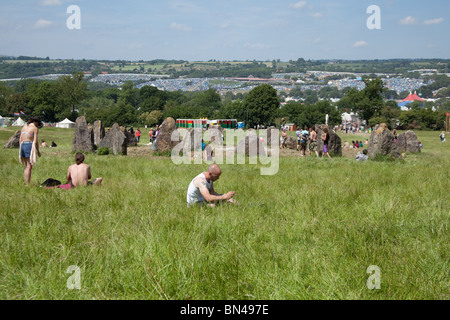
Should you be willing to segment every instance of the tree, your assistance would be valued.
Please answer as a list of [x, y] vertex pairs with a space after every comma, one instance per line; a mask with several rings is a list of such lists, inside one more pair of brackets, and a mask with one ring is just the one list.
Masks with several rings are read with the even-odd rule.
[[120, 99], [118, 103], [114, 105], [114, 106], [109, 113], [106, 120], [105, 125], [107, 126], [111, 126], [115, 123], [118, 123], [120, 125], [130, 125], [136, 121], [135, 108], [130, 104], [126, 103], [125, 99]]
[[41, 120], [48, 122], [56, 122], [60, 117], [64, 110], [61, 108], [61, 104], [58, 104], [58, 100], [60, 92], [57, 83], [53, 82], [43, 82], [36, 86], [32, 86], [30, 89], [30, 101], [29, 103], [30, 107], [33, 111], [33, 115], [41, 117]]
[[365, 79], [364, 82], [366, 86], [361, 92], [356, 89], [351, 89], [347, 91], [345, 95], [338, 104], [340, 110], [345, 109], [352, 109], [358, 112], [361, 117], [368, 122], [373, 116], [378, 116], [380, 112], [384, 105], [383, 94], [384, 90], [384, 85], [382, 79], [377, 79], [371, 80]]
[[309, 89], [304, 92], [304, 100], [305, 104], [310, 105], [312, 105], [318, 102], [319, 98], [317, 92]]
[[114, 100], [101, 97], [93, 97], [82, 101], [79, 112], [79, 115], [85, 116], [88, 123], [92, 123], [97, 120], [101, 120], [105, 125], [108, 121], [108, 116], [110, 112], [111, 112], [115, 105]]
[[6, 102], [6, 106], [4, 109], [5, 112], [4, 115], [11, 115], [15, 112], [23, 111], [26, 115], [31, 115], [33, 110], [28, 107], [29, 103], [29, 97], [27, 93], [14, 93], [8, 97]]
[[246, 117], [247, 115], [246, 110], [242, 101], [238, 100], [234, 102], [231, 102], [221, 107], [215, 115], [217, 118], [222, 119], [236, 119], [239, 121], [246, 121]]
[[140, 117], [143, 123], [148, 125], [151, 127], [155, 126], [161, 123], [163, 119], [163, 114], [162, 112], [158, 110], [155, 110], [149, 113], [147, 112], [142, 114]]
[[[8, 111], [6, 107], [7, 105], [7, 101], [13, 92], [12, 88], [8, 86], [1, 82], [0, 83], [0, 115], [3, 114], [3, 116], [9, 115], [9, 109]], [[18, 111], [14, 111], [12, 112], [16, 112]]]
[[58, 97], [57, 99], [58, 109], [66, 111], [68, 111], [64, 109], [69, 109], [73, 114], [79, 106], [80, 102], [87, 97], [87, 83], [83, 80], [85, 75], [81, 72], [77, 73], [73, 73], [72, 76], [62, 76], [57, 82]]
[[149, 113], [155, 110], [163, 111], [165, 104], [165, 102], [158, 97], [156, 96], [151, 96], [143, 101], [140, 105], [140, 112], [144, 112], [143, 113], [147, 112]]
[[127, 81], [122, 87], [122, 89], [119, 96], [119, 100], [122, 99], [124, 100], [125, 104], [128, 104], [135, 108], [137, 108], [139, 103], [139, 89], [135, 88], [133, 83], [131, 81]]
[[251, 127], [261, 124], [267, 126], [272, 124], [280, 105], [276, 90], [271, 86], [267, 84], [263, 84], [251, 90], [244, 100], [244, 106], [248, 113], [248, 125]]

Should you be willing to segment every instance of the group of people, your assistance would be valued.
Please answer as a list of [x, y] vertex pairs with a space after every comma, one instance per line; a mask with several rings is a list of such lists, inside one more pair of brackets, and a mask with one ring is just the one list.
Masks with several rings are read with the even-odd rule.
[[[43, 125], [39, 118], [33, 117], [28, 120], [26, 124], [22, 127], [19, 142], [19, 161], [25, 165], [24, 174], [25, 183], [27, 186], [30, 184], [32, 169], [36, 162], [36, 156], [41, 157], [39, 147], [46, 147], [47, 145], [43, 139], [40, 146], [38, 138], [39, 130]], [[82, 153], [76, 153], [75, 160], [76, 164], [72, 165], [68, 168], [67, 179], [68, 184], [59, 186], [58, 187], [62, 189], [69, 189], [81, 186], [92, 184], [98, 185], [102, 183], [103, 178], [98, 178], [90, 182], [91, 176], [90, 166], [83, 163], [85, 158]], [[56, 143], [52, 142], [52, 147], [56, 147]]]
[[[318, 158], [319, 156], [318, 143], [318, 139], [322, 139], [323, 143], [322, 157], [326, 156], [331, 159], [328, 148], [330, 139], [329, 129], [324, 127], [322, 136], [319, 138], [315, 127], [314, 126], [308, 129], [306, 126], [303, 130], [296, 130], [297, 142], [297, 151], [301, 151], [301, 156], [306, 156], [307, 149], [310, 157], [314, 152]], [[281, 142], [280, 149], [286, 148], [287, 133], [284, 128], [281, 135]]]
[[364, 146], [369, 144], [369, 142], [366, 138], [366, 142], [365, 140], [364, 145], [362, 141], [352, 141], [351, 145], [346, 139], [343, 146], [344, 149], [351, 149], [355, 148], [356, 149], [363, 148]]
[[[41, 147], [43, 148], [45, 148], [49, 147], [47, 143], [46, 144], [45, 140], [42, 140], [41, 143]], [[58, 146], [57, 145], [53, 140], [50, 146], [50, 148], [54, 148]]]

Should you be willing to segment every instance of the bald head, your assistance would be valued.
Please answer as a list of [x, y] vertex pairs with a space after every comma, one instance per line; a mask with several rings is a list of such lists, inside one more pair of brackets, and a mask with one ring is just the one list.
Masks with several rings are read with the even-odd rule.
[[211, 164], [208, 168], [208, 172], [214, 174], [220, 175], [221, 174], [221, 170], [219, 166], [216, 164]]
[[219, 166], [217, 164], [213, 164], [208, 167], [208, 172], [212, 180], [214, 181], [218, 180], [221, 174], [221, 170]]

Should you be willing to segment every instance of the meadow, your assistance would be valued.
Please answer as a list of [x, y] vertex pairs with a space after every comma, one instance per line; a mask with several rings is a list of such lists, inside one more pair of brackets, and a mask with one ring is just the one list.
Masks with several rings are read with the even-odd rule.
[[[294, 152], [281, 154], [279, 173], [273, 176], [260, 176], [260, 165], [222, 165], [222, 175], [214, 188], [219, 192], [235, 191], [239, 205], [225, 205], [214, 208], [186, 208], [187, 185], [198, 174], [207, 169], [206, 165], [174, 165], [170, 158], [153, 156], [150, 146], [146, 145], [148, 132], [143, 133], [143, 144], [129, 149], [129, 156], [86, 154], [86, 163], [91, 166], [93, 177], [103, 177], [104, 185], [64, 191], [39, 188], [48, 177], [64, 182], [68, 166], [74, 163], [72, 149], [73, 129], [42, 128], [38, 138], [56, 142], [59, 147], [43, 149], [32, 174], [32, 186], [25, 187], [17, 149], [0, 151], [1, 204], [0, 217], [0, 299], [166, 299], [223, 300], [386, 299], [449, 299], [450, 142], [441, 144], [437, 132], [416, 132], [425, 147], [420, 155], [407, 154], [403, 161], [370, 161], [359, 164], [351, 157], [327, 159], [303, 158]], [[72, 275], [66, 271], [72, 265], [80, 268], [81, 289], [68, 290], [67, 282]], [[367, 268], [374, 265], [380, 269], [380, 289], [369, 290]], [[0, 128], [0, 145], [4, 145], [17, 128]]]

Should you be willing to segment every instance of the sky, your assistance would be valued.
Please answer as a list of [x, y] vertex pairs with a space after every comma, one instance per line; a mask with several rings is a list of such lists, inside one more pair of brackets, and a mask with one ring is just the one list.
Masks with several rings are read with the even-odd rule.
[[[191, 61], [206, 61], [212, 59], [223, 61], [241, 60], [295, 60], [302, 58], [315, 60], [326, 59], [368, 60], [402, 58], [412, 59], [431, 58], [450, 59], [450, 1], [446, 0], [224, 0], [172, 0], [164, 1], [142, 0], [0, 0], [0, 55], [49, 57], [55, 59], [140, 60], [167, 59], [181, 59]], [[371, 25], [379, 21], [379, 29], [368, 29], [368, 19]], [[367, 12], [371, 5], [379, 6], [379, 15], [374, 11]], [[72, 5], [79, 7], [79, 15], [74, 11], [67, 9]], [[72, 27], [79, 20], [79, 29]]]

